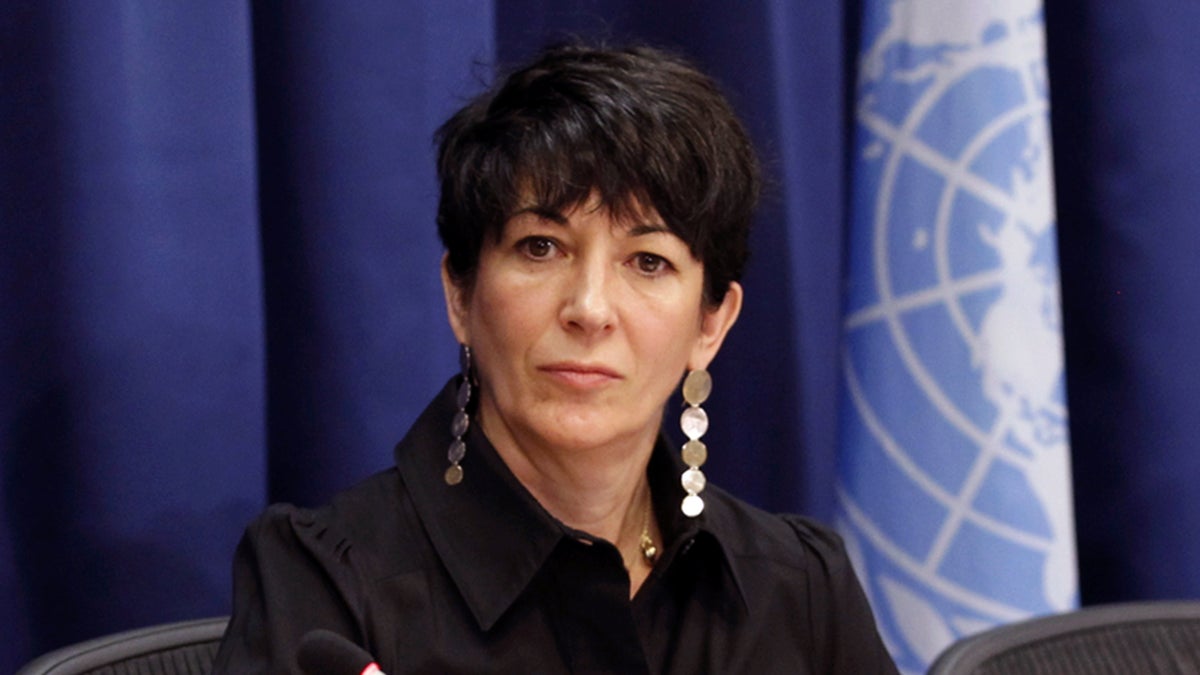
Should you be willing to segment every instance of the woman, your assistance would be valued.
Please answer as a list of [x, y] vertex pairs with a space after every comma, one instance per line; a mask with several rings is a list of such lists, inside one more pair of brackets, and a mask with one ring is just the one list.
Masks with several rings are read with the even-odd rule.
[[[554, 47], [458, 112], [439, 132], [439, 232], [447, 250], [441, 268], [450, 322], [462, 348], [462, 373], [448, 383], [396, 448], [396, 467], [351, 489], [320, 510], [275, 506], [249, 527], [235, 562], [235, 608], [216, 666], [226, 672], [297, 672], [296, 650], [306, 632], [324, 627], [366, 648], [387, 672], [895, 673], [841, 544], [828, 530], [800, 517], [767, 515], [710, 486], [702, 474], [708, 367], [738, 315], [749, 224], [759, 185], [757, 163], [744, 130], [710, 80], [681, 59], [647, 48]], [[666, 402], [685, 374], [683, 428], [690, 441], [677, 453], [660, 435]]]

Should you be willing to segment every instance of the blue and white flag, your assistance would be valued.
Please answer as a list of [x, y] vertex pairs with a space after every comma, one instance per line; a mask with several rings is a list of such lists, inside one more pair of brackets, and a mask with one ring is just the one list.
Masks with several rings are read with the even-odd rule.
[[884, 638], [903, 672], [920, 673], [953, 640], [994, 625], [1073, 608], [1078, 598], [1072, 511], [1043, 22], [1040, 0], [866, 0], [856, 93], [852, 207], [843, 331], [841, 436], [838, 523], [876, 613]]

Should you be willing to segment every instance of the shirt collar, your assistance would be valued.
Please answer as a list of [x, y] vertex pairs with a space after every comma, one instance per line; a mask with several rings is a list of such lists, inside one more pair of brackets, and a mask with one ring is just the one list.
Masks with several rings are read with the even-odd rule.
[[660, 562], [669, 568], [678, 554], [691, 552], [702, 541], [701, 549], [711, 551], [713, 560], [701, 561], [710, 566], [709, 573], [727, 573], [736, 592], [740, 609], [748, 611], [749, 607], [741, 575], [738, 571], [738, 557], [734, 555], [730, 545], [738, 536], [740, 527], [731, 509], [733, 498], [711, 484], [704, 490], [705, 509], [696, 517], [685, 516], [681, 510], [681, 503], [686, 494], [679, 479], [687, 467], [678, 452], [673, 452], [666, 436], [660, 435], [648, 466], [647, 473], [653, 497], [656, 516], [666, 539], [664, 557]]
[[[472, 424], [464, 438], [468, 450], [462, 462], [464, 481], [452, 487], [441, 480], [448, 463], [445, 455], [451, 440], [450, 421], [456, 409], [455, 397], [458, 377], [451, 379], [396, 447], [396, 465], [436, 552], [465, 599], [481, 629], [490, 630], [527, 587], [563, 538], [580, 535], [547, 512], [513, 475], [482, 432]], [[678, 553], [691, 547], [698, 537], [711, 537], [717, 544], [721, 565], [731, 576], [744, 609], [747, 601], [731, 555], [722, 541], [735, 531], [722, 496], [706, 499], [706, 510], [697, 518], [685, 518], [678, 508], [684, 494], [678, 478], [686, 467], [661, 437], [653, 452], [648, 470], [656, 515], [667, 540], [661, 565], [669, 565]]]

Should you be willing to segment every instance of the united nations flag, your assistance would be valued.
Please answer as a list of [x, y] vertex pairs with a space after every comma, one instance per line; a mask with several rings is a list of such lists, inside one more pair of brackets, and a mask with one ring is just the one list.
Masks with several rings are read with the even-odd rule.
[[839, 525], [874, 608], [884, 637], [903, 672], [923, 672], [940, 650], [959, 637], [998, 624], [1073, 608], [1078, 600], [1071, 500], [1043, 24], [1040, 1], [964, 2], [957, 0], [869, 0], [865, 6], [855, 108], [854, 180], [843, 331]]

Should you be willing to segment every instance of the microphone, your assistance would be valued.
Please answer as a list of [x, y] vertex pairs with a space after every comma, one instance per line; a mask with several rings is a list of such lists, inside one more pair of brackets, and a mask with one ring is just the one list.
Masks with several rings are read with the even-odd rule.
[[309, 675], [384, 675], [369, 653], [343, 636], [325, 629], [317, 629], [304, 634], [297, 651], [297, 660], [302, 670]]

